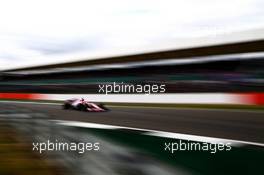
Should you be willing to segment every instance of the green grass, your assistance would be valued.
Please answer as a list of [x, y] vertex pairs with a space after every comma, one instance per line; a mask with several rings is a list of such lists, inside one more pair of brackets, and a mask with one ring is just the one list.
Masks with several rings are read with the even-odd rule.
[[32, 175], [36, 174], [41, 175], [58, 175], [63, 174], [60, 167], [53, 165], [49, 162], [49, 163], [45, 160], [39, 155], [34, 153], [32, 149], [31, 143], [28, 141], [26, 137], [17, 131], [6, 122], [0, 119], [0, 155], [1, 153], [0, 160], [0, 175]]
[[[168, 143], [179, 142], [178, 139], [167, 138], [150, 136], [139, 134], [141, 133], [137, 131], [127, 130], [117, 130], [82, 128], [78, 128], [84, 132], [92, 133], [96, 135], [112, 141], [113, 143], [117, 143], [130, 148], [137, 150], [137, 153], [141, 155], [147, 155], [166, 163], [172, 166], [181, 167], [187, 170], [192, 174], [215, 174], [219, 175], [224, 174], [261, 174], [263, 171], [262, 160], [264, 153], [263, 148], [259, 147], [246, 145], [242, 147], [234, 147], [229, 151], [218, 151], [214, 154], [210, 153], [210, 151], [177, 151], [172, 154], [168, 151], [164, 151], [164, 142]], [[180, 141], [187, 143], [186, 139]]]

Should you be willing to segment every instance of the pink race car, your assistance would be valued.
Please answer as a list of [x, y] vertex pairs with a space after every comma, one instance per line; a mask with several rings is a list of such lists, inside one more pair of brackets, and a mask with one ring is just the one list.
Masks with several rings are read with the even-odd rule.
[[104, 112], [109, 110], [103, 105], [104, 104], [98, 103], [100, 104], [86, 101], [82, 98], [81, 99], [73, 98], [75, 99], [70, 99], [65, 101], [63, 105], [63, 109], [73, 109], [81, 111], [96, 112]]

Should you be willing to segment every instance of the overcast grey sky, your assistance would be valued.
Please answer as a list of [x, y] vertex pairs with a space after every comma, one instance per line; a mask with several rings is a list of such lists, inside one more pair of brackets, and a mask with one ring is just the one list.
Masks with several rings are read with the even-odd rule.
[[129, 53], [138, 52], [142, 50], [152, 50], [159, 47], [166, 48], [166, 45], [179, 42], [184, 39], [196, 38], [219, 35], [232, 32], [264, 27], [264, 0], [0, 0], [0, 69], [4, 69], [65, 61], [69, 61], [103, 55]]

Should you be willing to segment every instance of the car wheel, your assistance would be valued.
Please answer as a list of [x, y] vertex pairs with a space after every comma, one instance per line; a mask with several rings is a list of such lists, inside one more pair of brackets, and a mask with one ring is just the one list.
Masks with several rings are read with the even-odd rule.
[[84, 105], [80, 104], [78, 105], [77, 106], [77, 110], [84, 111], [86, 111], [86, 109]]
[[63, 105], [63, 109], [70, 109], [71, 105], [70, 107], [70, 104], [67, 103]]

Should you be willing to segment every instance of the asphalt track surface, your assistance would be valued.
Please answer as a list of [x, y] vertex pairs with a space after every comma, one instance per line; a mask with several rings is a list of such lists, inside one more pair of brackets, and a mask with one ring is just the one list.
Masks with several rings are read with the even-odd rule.
[[51, 119], [60, 120], [79, 121], [122, 126], [163, 131], [204, 136], [238, 140], [253, 142], [264, 143], [264, 111], [231, 110], [215, 109], [186, 109], [170, 108], [120, 107], [110, 107], [111, 111], [98, 113], [92, 112], [86, 112], [71, 110], [63, 110], [60, 105], [46, 104], [30, 104], [22, 103], [16, 104], [12, 103], [11, 105], [19, 108], [32, 110], [34, 112], [47, 114]]

